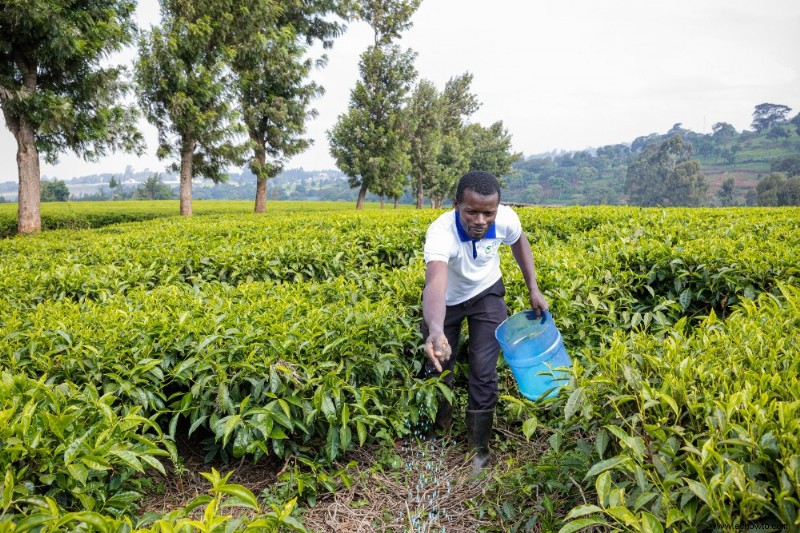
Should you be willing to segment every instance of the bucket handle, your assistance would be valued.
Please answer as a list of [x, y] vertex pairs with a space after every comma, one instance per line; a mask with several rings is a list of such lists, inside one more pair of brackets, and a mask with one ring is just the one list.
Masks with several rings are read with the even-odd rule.
[[549, 311], [542, 311], [541, 316], [537, 316], [537, 312], [533, 310], [525, 310], [524, 313], [525, 317], [530, 321], [540, 320], [540, 324], [544, 324], [550, 317], [551, 320], [552, 316]]

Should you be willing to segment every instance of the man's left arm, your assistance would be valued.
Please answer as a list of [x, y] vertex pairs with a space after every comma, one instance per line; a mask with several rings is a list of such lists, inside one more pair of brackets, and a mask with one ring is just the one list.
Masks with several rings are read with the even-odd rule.
[[532, 253], [529, 242], [524, 232], [522, 232], [520, 237], [515, 243], [510, 246], [514, 257], [522, 273], [529, 292], [529, 298], [532, 309], [540, 313], [549, 309], [549, 305], [540, 291], [537, 284]]

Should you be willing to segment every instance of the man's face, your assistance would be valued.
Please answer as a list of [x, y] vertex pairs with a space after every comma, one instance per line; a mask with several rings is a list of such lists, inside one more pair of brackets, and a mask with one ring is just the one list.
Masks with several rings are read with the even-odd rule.
[[463, 197], [462, 201], [455, 204], [455, 208], [457, 209], [462, 227], [470, 238], [475, 239], [479, 239], [483, 237], [489, 228], [494, 222], [496, 217], [499, 204], [499, 195], [495, 193], [489, 196], [484, 196], [471, 189], [465, 189], [463, 193]]

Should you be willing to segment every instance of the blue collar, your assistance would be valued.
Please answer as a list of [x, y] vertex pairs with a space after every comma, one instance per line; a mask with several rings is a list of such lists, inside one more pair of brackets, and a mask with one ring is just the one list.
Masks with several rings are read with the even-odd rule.
[[[454, 210], [455, 216], [456, 226], [459, 238], [461, 242], [475, 241], [476, 242], [481, 239], [472, 239], [466, 232], [463, 228], [460, 222], [459, 212]], [[488, 229], [486, 233], [483, 238], [496, 238], [496, 226], [494, 222]]]
[[[461, 242], [472, 242], [473, 254], [473, 259], [477, 258], [477, 252], [476, 243], [482, 239], [472, 239], [463, 228], [460, 222], [459, 212], [456, 209], [455, 214], [455, 219], [458, 236]], [[496, 227], [494, 222], [488, 229], [483, 238], [496, 238]]]

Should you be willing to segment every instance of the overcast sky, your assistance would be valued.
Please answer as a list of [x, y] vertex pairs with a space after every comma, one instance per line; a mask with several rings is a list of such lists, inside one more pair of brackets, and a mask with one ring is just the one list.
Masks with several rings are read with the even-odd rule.
[[[514, 149], [528, 155], [555, 150], [575, 150], [623, 142], [654, 132], [664, 133], [677, 122], [696, 132], [708, 133], [715, 122], [729, 122], [738, 130], [749, 129], [755, 105], [766, 102], [790, 106], [792, 117], [800, 111], [800, 6], [798, 0], [672, 0], [668, 1], [614, 0], [516, 1], [506, 0], [424, 0], [401, 44], [416, 50], [419, 77], [429, 79], [441, 89], [449, 78], [468, 71], [474, 75], [472, 90], [483, 104], [471, 120], [487, 125], [501, 119], [511, 135]], [[312, 147], [289, 162], [286, 168], [303, 167], [308, 170], [334, 168], [325, 133], [348, 106], [349, 93], [358, 78], [358, 57], [372, 40], [371, 28], [362, 23], [353, 23], [328, 53], [328, 66], [313, 75], [326, 89], [326, 95], [313, 103], [320, 115], [308, 125], [308, 134], [316, 141]], [[63, 178], [105, 172], [123, 172], [127, 164], [138, 170], [162, 171], [169, 162], [155, 159], [155, 129], [143, 122], [142, 128], [149, 146], [144, 157], [116, 154], [98, 163], [86, 163], [66, 153], [57, 166], [42, 164], [42, 175]], [[16, 180], [16, 142], [5, 127], [0, 132], [0, 181]], [[158, 23], [158, 3], [154, 0], [141, 0], [138, 12], [140, 24], [145, 27]]]

